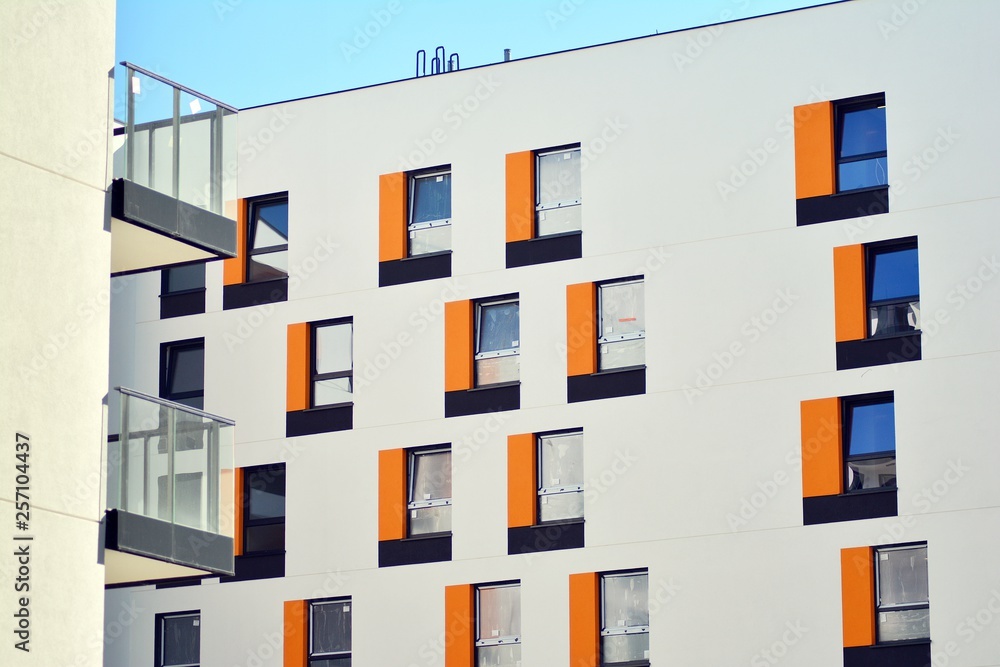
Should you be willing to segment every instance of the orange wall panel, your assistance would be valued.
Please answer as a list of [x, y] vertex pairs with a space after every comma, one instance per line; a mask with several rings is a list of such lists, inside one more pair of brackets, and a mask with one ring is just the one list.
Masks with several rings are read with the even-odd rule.
[[567, 285], [567, 372], [569, 376], [587, 375], [597, 372], [596, 313], [596, 286], [593, 282]]
[[382, 174], [379, 178], [379, 262], [403, 259], [407, 256], [408, 237], [407, 232], [407, 175], [404, 171], [388, 174]]
[[307, 613], [308, 603], [304, 600], [284, 601], [284, 622], [283, 631], [284, 639], [283, 652], [284, 658], [283, 663], [284, 667], [307, 667], [308, 652], [307, 648], [308, 636], [308, 622]]
[[474, 590], [470, 584], [447, 586], [445, 590], [445, 667], [474, 667]]
[[305, 410], [310, 407], [310, 376], [311, 372], [310, 363], [311, 352], [310, 347], [310, 325], [306, 323], [288, 324], [287, 333], [287, 381], [286, 410], [290, 412]]
[[473, 329], [474, 303], [469, 300], [449, 302], [445, 304], [445, 392], [458, 391], [471, 389], [473, 385]]
[[378, 494], [379, 498], [378, 511], [379, 522], [378, 533], [380, 541], [399, 540], [406, 537], [406, 513], [407, 499], [406, 495], [407, 453], [405, 449], [379, 450]]
[[508, 435], [508, 527], [521, 527], [534, 525], [537, 521], [537, 472], [536, 439], [534, 433]]
[[835, 326], [837, 342], [841, 342], [864, 339], [867, 335], [867, 326], [865, 276], [865, 253], [863, 245], [834, 247]]
[[867, 547], [841, 549], [843, 636], [844, 640], [844, 647], [870, 646], [875, 644], [874, 572], [871, 548]]
[[245, 281], [248, 235], [247, 209], [248, 205], [245, 199], [237, 199], [236, 204], [236, 257], [223, 260], [223, 285], [229, 285], [241, 284]]
[[835, 190], [834, 127], [833, 104], [828, 101], [794, 107], [795, 137], [796, 198], [800, 199], [819, 196], [832, 195]]
[[569, 664], [573, 667], [597, 667], [599, 663], [600, 636], [599, 617], [599, 581], [597, 573], [578, 573], [569, 576], [569, 599], [570, 625], [569, 629], [570, 655]]
[[841, 414], [840, 398], [835, 397], [800, 402], [800, 413], [803, 497], [811, 497], [841, 494], [843, 490], [843, 468]]
[[535, 157], [533, 151], [506, 154], [506, 239], [507, 243], [534, 238], [535, 228]]

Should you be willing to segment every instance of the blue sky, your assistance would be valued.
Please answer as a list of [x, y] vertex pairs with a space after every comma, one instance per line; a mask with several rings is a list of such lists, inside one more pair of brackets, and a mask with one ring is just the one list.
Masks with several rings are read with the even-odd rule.
[[829, 0], [446, 0], [117, 0], [116, 61], [127, 60], [239, 108], [413, 77], [416, 51], [426, 49], [431, 57], [437, 45], [459, 55], [463, 69], [502, 60], [504, 48], [511, 48], [513, 59], [825, 3]]

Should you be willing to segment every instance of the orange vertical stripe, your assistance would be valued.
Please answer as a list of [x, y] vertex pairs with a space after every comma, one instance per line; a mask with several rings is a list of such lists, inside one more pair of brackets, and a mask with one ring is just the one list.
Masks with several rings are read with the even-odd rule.
[[223, 285], [230, 285], [240, 284], [245, 281], [246, 271], [247, 241], [248, 226], [247, 221], [247, 209], [248, 205], [246, 199], [237, 199], [236, 204], [236, 257], [223, 260]]
[[234, 539], [234, 555], [237, 556], [243, 555], [244, 551], [244, 469], [238, 467], [234, 472], [234, 529], [233, 533]]
[[473, 317], [474, 306], [471, 300], [464, 300], [445, 303], [445, 392], [471, 389], [473, 385]]
[[467, 584], [447, 586], [445, 590], [445, 667], [474, 667], [474, 598], [473, 587]]
[[506, 241], [509, 243], [533, 238], [535, 231], [535, 157], [533, 151], [506, 154]]
[[865, 254], [863, 244], [848, 246], [834, 247], [835, 326], [837, 342], [842, 342], [863, 339], [867, 336], [865, 274]]
[[597, 573], [578, 573], [569, 576], [569, 599], [570, 621], [569, 633], [570, 643], [570, 657], [569, 666], [574, 667], [597, 667], [599, 663], [599, 639], [600, 635], [599, 620], [599, 581]]
[[406, 537], [406, 511], [407, 499], [406, 495], [407, 453], [405, 449], [379, 450], [378, 465], [378, 539], [381, 541], [402, 539]]
[[567, 372], [569, 376], [585, 375], [595, 373], [597, 369], [596, 316], [596, 286], [593, 282], [567, 285]]
[[405, 171], [380, 175], [379, 181], [379, 262], [402, 259], [407, 256], [407, 176]]
[[308, 622], [307, 615], [308, 603], [304, 600], [284, 601], [284, 624], [283, 628], [284, 640], [283, 652], [284, 656], [283, 667], [307, 667], [308, 653]]
[[874, 572], [871, 548], [867, 547], [841, 549], [842, 604], [844, 647], [870, 646], [875, 644]]
[[287, 333], [287, 365], [286, 369], [287, 381], [286, 410], [290, 412], [304, 410], [310, 408], [310, 327], [308, 323], [288, 324]]
[[796, 199], [804, 198], [831, 195], [835, 190], [834, 129], [833, 104], [828, 101], [794, 107], [795, 136]]
[[508, 464], [507, 468], [508, 488], [508, 528], [530, 526], [537, 524], [537, 469], [536, 438], [533, 433], [508, 435]]
[[800, 405], [803, 497], [810, 497], [834, 495], [842, 493], [844, 476], [842, 470], [842, 440], [840, 398], [834, 397], [821, 399], [802, 401]]

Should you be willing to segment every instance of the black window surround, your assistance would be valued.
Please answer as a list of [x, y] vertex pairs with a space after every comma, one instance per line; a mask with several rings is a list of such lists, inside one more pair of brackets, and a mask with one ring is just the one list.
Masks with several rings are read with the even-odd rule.
[[285, 576], [285, 523], [284, 500], [286, 493], [286, 465], [282, 462], [243, 468], [243, 551], [235, 560], [235, 576], [221, 579], [224, 581], [240, 581]]
[[[286, 437], [293, 437], [353, 429], [353, 317], [344, 317], [310, 323], [310, 358], [309, 362], [310, 388], [310, 408], [305, 410], [286, 412]], [[317, 329], [328, 326], [351, 325], [351, 370], [344, 369], [325, 373], [317, 373]], [[351, 399], [332, 403], [316, 404], [316, 383], [325, 381], [347, 379]]]
[[[287, 262], [288, 250], [287, 237], [284, 243], [273, 243], [254, 250], [258, 214], [262, 208], [284, 203], [287, 217], [289, 193], [284, 191], [247, 199], [243, 204], [246, 208], [245, 247], [241, 250], [245, 255], [244, 282], [223, 286], [223, 309], [227, 310], [288, 301], [288, 281], [287, 270], [271, 267], [253, 258], [267, 259], [270, 254], [272, 261], [282, 252]], [[281, 233], [272, 229], [270, 233], [280, 238], [270, 240], [281, 240]], [[288, 232], [287, 225], [283, 231], [286, 236]]]
[[161, 275], [160, 310], [160, 318], [165, 319], [195, 314], [205, 313], [205, 262], [199, 262], [191, 264], [179, 265], [162, 270]]
[[[441, 165], [407, 173], [407, 205], [406, 210], [407, 256], [400, 259], [379, 262], [379, 287], [384, 287], [450, 277], [452, 268], [451, 231], [451, 165]], [[418, 189], [418, 185], [430, 178], [445, 184], [442, 189], [447, 189], [447, 204], [439, 201], [423, 206], [421, 194], [428, 196], [441, 195], [435, 187]], [[426, 242], [416, 248], [418, 252], [414, 254], [415, 240], [422, 240]]]
[[185, 611], [155, 614], [154, 667], [198, 667], [200, 663], [200, 610]]
[[198, 409], [204, 408], [204, 338], [198, 338], [162, 343], [160, 350], [160, 370], [159, 397]]
[[[913, 279], [917, 284], [917, 293], [886, 299], [873, 298], [874, 270], [877, 257], [897, 251], [919, 250], [916, 236], [865, 244], [865, 297], [867, 338], [836, 343], [837, 370], [841, 370], [921, 360], [922, 355], [921, 334], [919, 318], [919, 274]], [[889, 327], [891, 333], [880, 333], [877, 326], [873, 336], [872, 315], [873, 308], [880, 320], [886, 316], [896, 323]], [[915, 310], [907, 304], [916, 304]]]

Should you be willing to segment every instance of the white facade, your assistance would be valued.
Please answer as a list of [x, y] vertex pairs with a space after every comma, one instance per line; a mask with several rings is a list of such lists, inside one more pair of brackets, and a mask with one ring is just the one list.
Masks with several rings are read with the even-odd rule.
[[114, 2], [7, 2], [0, 5], [0, 185], [0, 239], [4, 248], [0, 269], [0, 316], [4, 324], [0, 337], [0, 431], [4, 443], [0, 479], [0, 519], [4, 528], [0, 564], [0, 611], [4, 639], [0, 646], [0, 664], [46, 667], [55, 665], [94, 666], [102, 664], [104, 582], [100, 523], [104, 514], [103, 455], [106, 446], [105, 413], [108, 362], [110, 237], [105, 228], [111, 89], [109, 71], [114, 61]]
[[[446, 585], [521, 580], [523, 665], [568, 665], [569, 574], [648, 567], [650, 586], [650, 661], [657, 665], [842, 665], [841, 548], [927, 541], [933, 664], [973, 667], [1000, 665], [1000, 573], [996, 566], [1000, 455], [990, 423], [1000, 362], [1000, 292], [994, 151], [1000, 137], [992, 112], [1000, 93], [992, 76], [1000, 59], [993, 33], [1000, 6], [987, 0], [924, 4], [859, 0], [240, 111], [239, 197], [288, 191], [290, 277], [287, 302], [223, 311], [221, 263], [208, 263], [206, 314], [159, 320], [160, 274], [138, 274], [116, 298], [112, 384], [157, 393], [161, 343], [205, 337], [205, 409], [237, 421], [236, 466], [287, 462], [285, 577], [154, 590], [153, 586], [108, 590], [105, 623], [132, 606], [141, 613], [105, 650], [106, 665], [150, 664], [154, 653], [154, 617], [160, 613], [200, 609], [202, 665], [282, 665], [283, 601], [339, 596], [352, 598], [354, 665], [444, 666], [444, 589]], [[799, 411], [802, 400], [894, 391], [899, 516], [803, 526]], [[801, 227], [795, 224], [794, 106], [885, 92], [890, 213]], [[835, 361], [833, 247], [917, 236], [923, 348], [920, 361], [837, 371]], [[566, 400], [566, 285], [642, 274], [647, 308], [645, 394], [570, 404]], [[586, 474], [586, 547], [529, 555], [507, 555], [507, 435], [582, 427]], [[581, 259], [505, 269], [505, 154], [579, 142], [584, 152]], [[444, 302], [510, 293], [520, 295], [520, 410], [444, 418]], [[378, 568], [378, 451], [448, 442], [454, 448], [452, 561]], [[379, 174], [451, 164], [453, 233], [452, 277], [378, 288]], [[354, 317], [354, 429], [285, 438], [286, 325]], [[70, 439], [37, 426], [38, 440]]]

